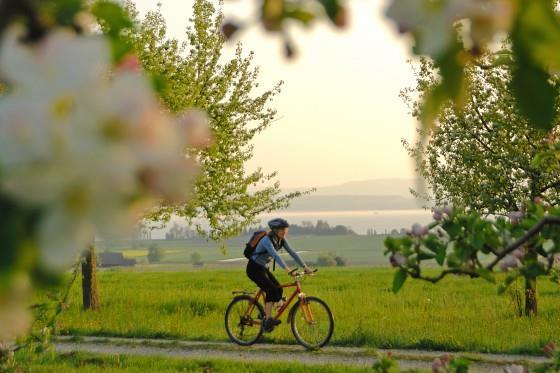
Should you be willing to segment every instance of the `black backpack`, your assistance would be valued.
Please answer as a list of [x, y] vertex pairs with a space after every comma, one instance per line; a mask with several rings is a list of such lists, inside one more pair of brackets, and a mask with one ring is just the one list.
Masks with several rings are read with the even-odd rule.
[[[244, 251], [244, 256], [248, 259], [250, 259], [254, 253], [258, 244], [261, 240], [261, 239], [270, 234], [270, 232], [269, 232], [261, 230], [259, 231], [254, 232], [250, 239], [246, 244]], [[276, 245], [276, 243], [271, 238], [271, 241], [276, 250], [278, 250], [283, 247], [283, 242], [280, 243], [280, 245]]]

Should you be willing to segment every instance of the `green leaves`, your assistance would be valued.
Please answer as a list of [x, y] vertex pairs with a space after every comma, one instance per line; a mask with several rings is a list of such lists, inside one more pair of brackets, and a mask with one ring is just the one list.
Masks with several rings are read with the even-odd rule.
[[131, 51], [132, 47], [121, 35], [122, 30], [132, 27], [132, 22], [122, 7], [116, 3], [109, 1], [102, 0], [94, 4], [92, 8], [92, 14], [97, 18], [101, 25], [104, 33], [108, 36], [111, 41], [112, 53], [114, 62], [118, 62]]
[[[488, 45], [500, 31], [509, 34], [513, 47], [512, 56], [507, 58], [500, 52], [486, 68], [493, 69], [505, 63], [514, 65], [510, 83], [519, 110], [533, 127], [551, 131], [555, 116], [556, 93], [550, 81], [553, 77], [551, 72], [560, 70], [560, 23], [555, 7], [556, 2], [546, 0], [499, 2], [489, 2], [493, 5], [472, 2], [469, 6], [459, 6], [460, 2], [448, 1], [417, 1], [393, 0], [388, 7], [387, 16], [397, 23], [399, 32], [410, 34], [414, 41], [413, 53], [419, 55], [427, 55], [434, 61], [441, 79], [422, 99], [421, 107], [421, 119], [425, 128], [431, 128], [443, 110], [447, 100], [452, 101], [459, 111], [464, 105], [463, 97], [468, 90], [464, 83], [465, 72], [473, 62], [479, 65], [483, 51], [493, 49]], [[465, 28], [457, 25], [458, 20], [468, 20], [469, 27]]]
[[[526, 215], [522, 222], [533, 222], [529, 225], [506, 222], [503, 218], [493, 219], [482, 218], [478, 213], [455, 209], [430, 225], [432, 231], [425, 235], [398, 237], [388, 237], [385, 241], [391, 264], [397, 268], [393, 280], [393, 291], [398, 292], [404, 284], [408, 276], [435, 283], [450, 274], [465, 275], [472, 277], [479, 277], [487, 281], [498, 285], [498, 292], [503, 293], [518, 277], [523, 277], [528, 281], [533, 281], [542, 276], [557, 276], [549, 264], [553, 260], [557, 250], [556, 242], [560, 243], [560, 209], [550, 209], [546, 212], [540, 203], [528, 203], [524, 210]], [[440, 275], [428, 276], [422, 274], [422, 268], [426, 266], [426, 261], [435, 261], [441, 268]], [[547, 225], [526, 237], [528, 231], [532, 231], [537, 223], [540, 227], [541, 219], [551, 215], [557, 219], [547, 218]], [[506, 273], [506, 277], [497, 277], [494, 272], [497, 267]], [[508, 245], [520, 240], [520, 244], [512, 247]], [[503, 243], [495, 247], [495, 243]]]
[[424, 245], [430, 250], [436, 254], [435, 257], [436, 262], [440, 265], [440, 266], [444, 264], [445, 259], [446, 255], [446, 245], [440, 242], [435, 235], [429, 235], [425, 241], [424, 240]]
[[552, 129], [557, 112], [555, 105], [558, 97], [558, 90], [551, 84], [549, 74], [530, 61], [521, 46], [517, 45], [514, 40], [514, 50], [517, 50], [518, 62], [512, 76], [511, 87], [517, 101], [519, 109], [532, 125], [540, 129], [548, 131]]
[[496, 280], [494, 274], [489, 270], [485, 268], [477, 268], [475, 272], [482, 278], [489, 282], [494, 283], [496, 283]]
[[521, 44], [524, 46], [533, 61], [544, 69], [558, 69], [560, 66], [560, 55], [558, 51], [560, 48], [560, 22], [552, 1], [548, 0], [534, 0], [532, 1], [524, 1], [522, 7], [518, 20], [518, 28], [514, 33], [514, 42]]
[[534, 278], [547, 274], [547, 271], [544, 264], [540, 262], [535, 261], [531, 261], [531, 262], [525, 264], [525, 265], [520, 271], [524, 276]]
[[83, 8], [83, 2], [80, 0], [50, 0], [46, 1], [42, 1], [41, 7], [41, 11], [43, 15], [47, 14], [51, 14], [54, 20], [57, 25], [67, 26], [71, 26], [75, 24], [75, 17]]
[[124, 29], [132, 26], [132, 23], [125, 11], [116, 3], [109, 1], [99, 1], [93, 5], [92, 12], [103, 24], [105, 32], [111, 36], [116, 37]]
[[341, 4], [339, 0], [318, 0], [318, 3], [323, 6], [327, 16], [334, 25], [338, 27], [344, 27], [346, 24], [346, 10]]
[[405, 282], [408, 276], [408, 273], [404, 270], [399, 268], [395, 274], [393, 280], [393, 284], [392, 289], [393, 293], [396, 293], [401, 289]]
[[308, 26], [315, 18], [315, 14], [312, 13], [304, 9], [297, 8], [295, 9], [286, 10], [285, 15], [286, 18], [290, 18], [298, 21], [302, 23], [303, 25]]

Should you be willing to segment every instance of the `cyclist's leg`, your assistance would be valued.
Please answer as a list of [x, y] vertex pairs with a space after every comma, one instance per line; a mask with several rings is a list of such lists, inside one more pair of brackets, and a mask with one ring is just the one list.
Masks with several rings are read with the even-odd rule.
[[277, 300], [273, 302], [272, 301], [270, 306], [272, 310], [272, 303], [277, 303], [282, 301], [283, 292], [283, 288], [280, 287], [280, 283], [279, 282], [273, 274], [274, 273], [270, 272], [267, 268], [266, 274], [271, 283], [274, 284], [275, 290], [275, 292], [274, 299], [278, 299]]
[[265, 292], [265, 315], [267, 319], [271, 317], [273, 303], [277, 301], [281, 298], [281, 291], [279, 296], [278, 293], [278, 289], [276, 285], [269, 277], [267, 273], [268, 271], [266, 268], [250, 260], [247, 269], [247, 275], [259, 288]]

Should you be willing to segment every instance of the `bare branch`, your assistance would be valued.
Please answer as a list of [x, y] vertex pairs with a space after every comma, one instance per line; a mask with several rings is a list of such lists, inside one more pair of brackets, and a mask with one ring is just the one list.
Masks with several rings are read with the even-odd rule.
[[409, 275], [413, 278], [422, 280], [433, 283], [437, 283], [445, 277], [450, 274], [467, 275], [473, 278], [475, 277], [479, 277], [479, 274], [475, 272], [458, 268], [454, 268], [452, 269], [448, 269], [443, 271], [437, 276], [433, 277], [423, 276], [418, 273], [414, 272], [407, 271]]

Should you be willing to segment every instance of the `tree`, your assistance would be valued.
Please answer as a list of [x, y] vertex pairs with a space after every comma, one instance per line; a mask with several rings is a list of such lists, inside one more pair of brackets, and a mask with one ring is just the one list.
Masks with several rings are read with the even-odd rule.
[[[551, 144], [557, 141], [558, 128], [548, 133], [530, 126], [515, 104], [515, 99], [509, 82], [512, 72], [512, 66], [479, 67], [474, 65], [466, 70], [467, 83], [471, 88], [466, 104], [460, 107], [448, 100], [437, 118], [437, 127], [420, 130], [420, 139], [415, 144], [403, 143], [409, 154], [417, 160], [417, 171], [427, 182], [435, 205], [441, 206], [448, 202], [466, 209], [471, 215], [465, 216], [457, 222], [458, 226], [447, 224], [446, 227], [461, 227], [474, 234], [471, 229], [509, 230], [502, 225], [493, 228], [493, 223], [476, 223], [481, 219], [479, 215], [520, 215], [528, 201], [546, 201], [548, 206], [557, 206], [560, 201], [560, 166], [556, 158], [547, 157]], [[423, 59], [417, 73], [417, 86], [402, 93], [411, 105], [413, 116], [421, 116], [421, 106], [425, 97], [439, 81], [440, 75], [434, 63]], [[467, 243], [475, 247], [461, 249], [448, 255], [447, 266], [456, 267], [466, 266], [479, 249], [486, 255], [501, 246], [507, 246], [507, 242], [485, 242], [486, 236], [482, 233], [478, 237], [465, 239], [462, 244]], [[551, 272], [543, 267], [538, 271], [525, 270], [520, 273], [525, 282], [525, 314], [530, 315], [537, 313], [537, 276]], [[517, 252], [519, 256], [509, 261], [532, 266], [539, 256], [537, 247], [530, 247]], [[553, 87], [559, 91], [558, 79], [553, 79]], [[543, 239], [534, 241], [533, 246], [540, 247]], [[541, 255], [548, 259], [548, 255], [542, 248]], [[448, 233], [451, 238], [457, 232]], [[444, 255], [440, 251], [434, 255]], [[443, 264], [442, 256], [439, 264]]]
[[[466, 69], [467, 84], [471, 87], [465, 106], [459, 107], [448, 101], [437, 118], [437, 127], [420, 129], [420, 139], [414, 143], [403, 142], [410, 156], [417, 160], [416, 171], [426, 182], [432, 194], [433, 202], [440, 206], [447, 202], [485, 214], [503, 214], [520, 210], [524, 203], [538, 196], [544, 198], [553, 206], [560, 202], [560, 165], [556, 160], [548, 159], [542, 162], [535, 162], [537, 156], [548, 150], [551, 143], [557, 141], [558, 128], [556, 127], [549, 133], [533, 128], [516, 107], [514, 94], [509, 83], [512, 72], [511, 66], [501, 66], [490, 68], [472, 67]], [[440, 79], [440, 74], [433, 62], [423, 58], [417, 71], [417, 84], [415, 88], [403, 91], [403, 95], [409, 104], [415, 117], [420, 119], [422, 102]], [[554, 90], [560, 90], [558, 79], [554, 79]], [[558, 120], [558, 109], [554, 109]]]
[[319, 220], [318, 220], [316, 224], [316, 228], [315, 229], [317, 233], [317, 234], [321, 235], [322, 234], [327, 234], [329, 233], [331, 229], [330, 226], [327, 221]]
[[[134, 26], [129, 33], [129, 40], [138, 54], [144, 69], [162, 80], [161, 100], [170, 111], [177, 112], [189, 107], [195, 107], [207, 112], [213, 136], [214, 145], [202, 150], [189, 150], [189, 156], [198, 158], [202, 166], [201, 174], [195, 184], [194, 198], [186, 204], [173, 204], [165, 203], [148, 214], [148, 219], [168, 221], [173, 214], [183, 217], [200, 232], [215, 240], [220, 240], [234, 235], [255, 222], [257, 214], [287, 207], [290, 200], [302, 193], [282, 195], [277, 181], [255, 192], [250, 191], [250, 187], [262, 186], [274, 179], [277, 173], [266, 173], [260, 168], [247, 174], [245, 164], [253, 155], [251, 142], [255, 136], [267, 128], [276, 119], [276, 111], [268, 107], [271, 100], [279, 93], [281, 83], [261, 94], [256, 94], [258, 69], [252, 67], [253, 53], [245, 56], [239, 44], [234, 57], [222, 64], [224, 40], [221, 31], [222, 15], [208, 0], [196, 0], [194, 6], [194, 14], [186, 34], [188, 41], [181, 45], [177, 40], [165, 38], [166, 24], [159, 10], [148, 13], [144, 20], [139, 20], [133, 6], [129, 3], [129, 10], [135, 20]], [[205, 230], [201, 222], [205, 222], [210, 228]]]

